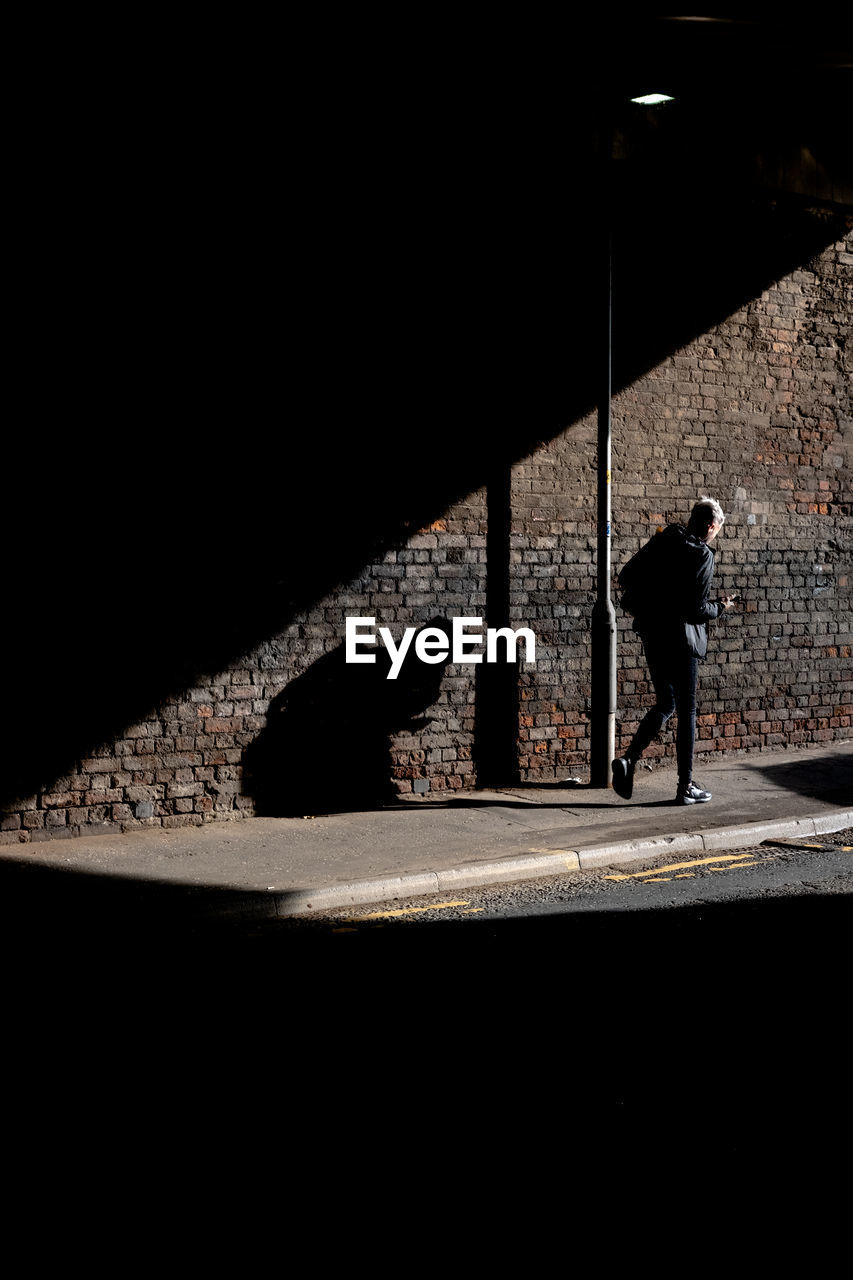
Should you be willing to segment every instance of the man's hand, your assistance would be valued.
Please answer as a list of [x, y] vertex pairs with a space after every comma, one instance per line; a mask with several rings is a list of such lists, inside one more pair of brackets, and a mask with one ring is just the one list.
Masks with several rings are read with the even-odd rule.
[[738, 594], [734, 593], [732, 594], [721, 596], [721, 602], [725, 610], [731, 609], [736, 603], [739, 598]]

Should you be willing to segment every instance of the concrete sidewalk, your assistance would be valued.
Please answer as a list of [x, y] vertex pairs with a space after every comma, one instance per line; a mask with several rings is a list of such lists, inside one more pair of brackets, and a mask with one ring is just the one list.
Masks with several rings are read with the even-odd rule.
[[307, 815], [303, 818], [255, 818], [180, 828], [57, 840], [0, 847], [0, 871], [40, 877], [54, 890], [73, 881], [78, 898], [81, 887], [149, 890], [156, 884], [178, 912], [290, 917], [325, 909], [459, 890], [476, 885], [545, 877], [593, 867], [613, 866], [656, 856], [745, 847], [767, 838], [823, 834], [853, 826], [853, 743], [852, 739], [823, 748], [754, 754], [697, 765], [697, 779], [714, 794], [711, 803], [687, 807], [673, 805], [677, 778], [671, 765], [637, 770], [633, 800], [623, 802], [610, 790], [592, 790], [582, 782], [436, 794], [372, 811]]

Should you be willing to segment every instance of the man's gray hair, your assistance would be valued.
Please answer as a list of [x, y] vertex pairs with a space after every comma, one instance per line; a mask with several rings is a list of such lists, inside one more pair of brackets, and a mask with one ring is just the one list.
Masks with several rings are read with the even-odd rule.
[[691, 513], [688, 528], [706, 530], [713, 522], [722, 525], [725, 519], [721, 505], [713, 498], [703, 495], [698, 500]]

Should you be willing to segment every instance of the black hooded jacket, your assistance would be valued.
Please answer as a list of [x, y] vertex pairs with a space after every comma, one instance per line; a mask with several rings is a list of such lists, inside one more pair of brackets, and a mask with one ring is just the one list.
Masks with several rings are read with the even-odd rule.
[[679, 524], [672, 524], [654, 536], [623, 568], [618, 579], [623, 592], [622, 604], [634, 617], [633, 629], [644, 637], [657, 638], [668, 643], [676, 650], [687, 651], [702, 658], [707, 650], [707, 621], [716, 619], [723, 611], [723, 603], [708, 598], [714, 567], [714, 554], [709, 545], [701, 541]]

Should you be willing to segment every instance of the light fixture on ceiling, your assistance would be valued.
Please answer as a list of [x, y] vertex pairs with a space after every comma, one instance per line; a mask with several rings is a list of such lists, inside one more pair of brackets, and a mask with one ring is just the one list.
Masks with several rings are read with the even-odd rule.
[[675, 101], [673, 97], [668, 95], [657, 93], [652, 93], [630, 99], [632, 102], [644, 105], [658, 105], [667, 102]]

